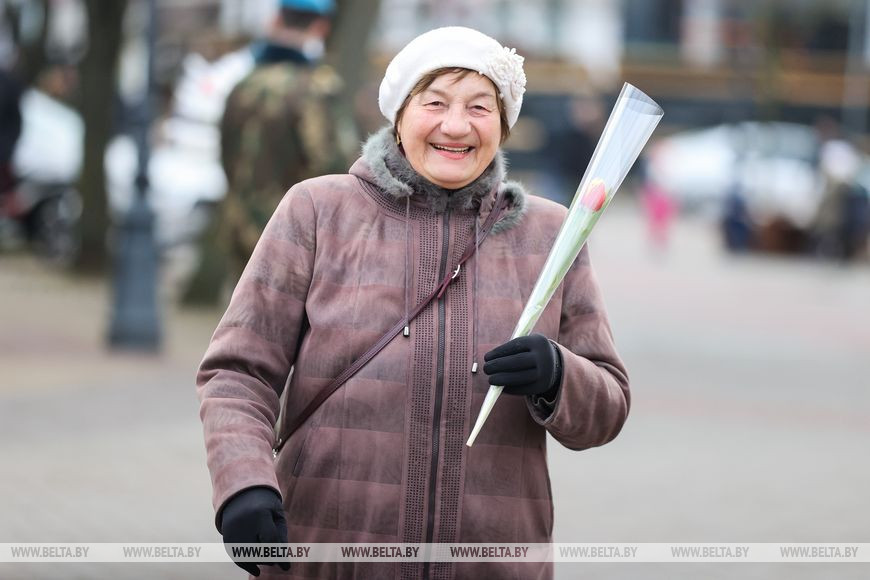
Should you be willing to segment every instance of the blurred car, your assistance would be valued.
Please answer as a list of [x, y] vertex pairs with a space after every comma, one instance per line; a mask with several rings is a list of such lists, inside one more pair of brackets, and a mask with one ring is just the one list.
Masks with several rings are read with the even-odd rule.
[[[819, 141], [813, 128], [801, 124], [770, 122], [745, 122], [682, 132], [657, 141], [647, 153], [647, 178], [670, 194], [684, 209], [699, 211], [718, 218], [729, 195], [741, 197], [752, 220], [759, 224], [781, 219], [799, 229], [809, 228], [816, 215], [824, 188], [818, 171]], [[870, 191], [870, 158], [864, 155], [858, 181]]]
[[[172, 115], [160, 124], [149, 161], [148, 173], [150, 186], [147, 199], [156, 216], [155, 237], [158, 247], [167, 248], [192, 241], [206, 224], [213, 208], [226, 193], [227, 182], [220, 163], [220, 138], [218, 126], [227, 95], [233, 87], [254, 65], [250, 51], [243, 49], [210, 63], [194, 53], [185, 59], [174, 95]], [[82, 210], [81, 197], [76, 190], [83, 159], [84, 124], [79, 114], [67, 105], [37, 90], [31, 89], [24, 94], [21, 103], [22, 131], [13, 160], [13, 169], [21, 182], [16, 193], [21, 222], [39, 251], [57, 261], [68, 262], [75, 251], [74, 228]], [[129, 208], [136, 194], [135, 179], [138, 168], [138, 150], [133, 137], [121, 134], [112, 139], [106, 149], [104, 160], [110, 211], [116, 219]]]

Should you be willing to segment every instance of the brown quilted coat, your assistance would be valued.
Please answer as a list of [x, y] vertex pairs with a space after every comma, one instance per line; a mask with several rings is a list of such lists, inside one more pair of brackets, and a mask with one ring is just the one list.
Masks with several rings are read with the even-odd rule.
[[[208, 348], [196, 378], [216, 511], [237, 492], [252, 486], [270, 486], [281, 493], [288, 521], [290, 542], [527, 543], [552, 541], [553, 511], [546, 457], [546, 432], [567, 448], [582, 449], [605, 444], [618, 434], [630, 407], [627, 374], [615, 349], [599, 289], [585, 248], [534, 329], [558, 343], [564, 367], [559, 394], [553, 406], [510, 395], [501, 396], [473, 448], [464, 446], [488, 387], [486, 374], [470, 371], [487, 351], [508, 340], [565, 215], [566, 208], [523, 192], [518, 184], [505, 182], [500, 156], [474, 185], [450, 194], [416, 179], [386, 130], [371, 137], [349, 174], [320, 177], [299, 183], [288, 192], [266, 228]], [[410, 337], [398, 336], [310, 417], [273, 459], [275, 428], [285, 389], [285, 417], [290, 417], [400, 319], [436, 286], [475, 235], [475, 221], [485, 219], [499, 190], [511, 206], [441, 300], [433, 301], [410, 325]], [[553, 576], [550, 563], [332, 563], [293, 563], [289, 576], [344, 578], [546, 578]], [[263, 576], [283, 574], [277, 567], [266, 567]]]

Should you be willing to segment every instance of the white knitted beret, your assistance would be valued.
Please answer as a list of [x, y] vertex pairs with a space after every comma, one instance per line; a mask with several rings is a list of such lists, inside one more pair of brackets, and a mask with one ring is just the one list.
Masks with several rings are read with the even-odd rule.
[[508, 49], [492, 38], [478, 31], [463, 27], [443, 27], [426, 32], [409, 42], [393, 59], [388, 66], [379, 90], [379, 106], [382, 113], [391, 123], [395, 124], [396, 114], [407, 96], [423, 75], [436, 69], [448, 67], [461, 67], [476, 71], [487, 76], [498, 88], [500, 97], [504, 104], [509, 127], [513, 127], [521, 109], [526, 82], [523, 66], [524, 58], [516, 53], [515, 49]]

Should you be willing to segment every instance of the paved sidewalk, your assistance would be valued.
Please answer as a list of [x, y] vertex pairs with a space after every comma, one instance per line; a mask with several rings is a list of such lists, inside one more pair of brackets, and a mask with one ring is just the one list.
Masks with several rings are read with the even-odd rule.
[[[676, 229], [672, 254], [654, 259], [644, 244], [642, 224], [628, 206], [613, 206], [604, 217], [592, 241], [593, 258], [611, 315], [618, 345], [628, 364], [633, 386], [633, 412], [621, 437], [607, 447], [578, 454], [551, 445], [551, 468], [556, 507], [557, 542], [870, 542], [870, 463], [870, 266], [844, 268], [802, 260], [724, 256], [705, 225], [688, 221]], [[217, 542], [192, 377], [220, 313], [165, 311], [166, 342], [161, 355], [109, 354], [103, 346], [109, 303], [106, 284], [72, 280], [21, 256], [0, 255], [0, 494], [5, 499], [0, 518], [0, 542]], [[557, 566], [557, 578], [868, 578], [868, 565], [651, 564], [589, 564]], [[0, 578], [241, 578], [244, 574], [231, 564], [0, 564]]]
[[[0, 542], [220, 542], [213, 524], [210, 490], [193, 381], [196, 366], [219, 316], [217, 312], [184, 313], [164, 312], [165, 345], [161, 354], [151, 356], [107, 352], [103, 341], [110, 303], [107, 285], [92, 281], [71, 280], [23, 256], [0, 256], [0, 369], [0, 438], [3, 442], [0, 458], [4, 476], [0, 480], [0, 495], [6, 499], [0, 523]], [[80, 564], [0, 564], [0, 578], [238, 578], [244, 575], [232, 564]]]

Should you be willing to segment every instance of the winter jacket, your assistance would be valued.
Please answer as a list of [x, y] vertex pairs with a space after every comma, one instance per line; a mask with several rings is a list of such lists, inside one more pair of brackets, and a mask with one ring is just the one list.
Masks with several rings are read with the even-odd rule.
[[[289, 190], [265, 230], [204, 356], [197, 381], [216, 511], [243, 488], [265, 485], [281, 493], [288, 521], [290, 542], [535, 543], [552, 541], [553, 509], [546, 457], [546, 432], [568, 448], [579, 450], [604, 444], [617, 435], [629, 411], [627, 373], [616, 351], [587, 249], [583, 250], [534, 328], [557, 343], [563, 362], [563, 379], [553, 403], [503, 394], [472, 448], [464, 446], [489, 386], [482, 370], [484, 353], [508, 340], [567, 212], [563, 206], [525, 193], [519, 184], [506, 181], [500, 154], [475, 183], [453, 192], [429, 184], [409, 167], [387, 128], [371, 137], [349, 173], [305, 180]], [[433, 301], [412, 323], [409, 336], [399, 335], [327, 400], [272, 458], [283, 391], [284, 420], [301, 411], [313, 397], [435, 288], [476, 235], [500, 194], [509, 200], [507, 210], [440, 300]], [[405, 563], [293, 563], [289, 575], [341, 578], [551, 578], [553, 564], [535, 562]], [[276, 567], [266, 567], [265, 576], [282, 574]]]

